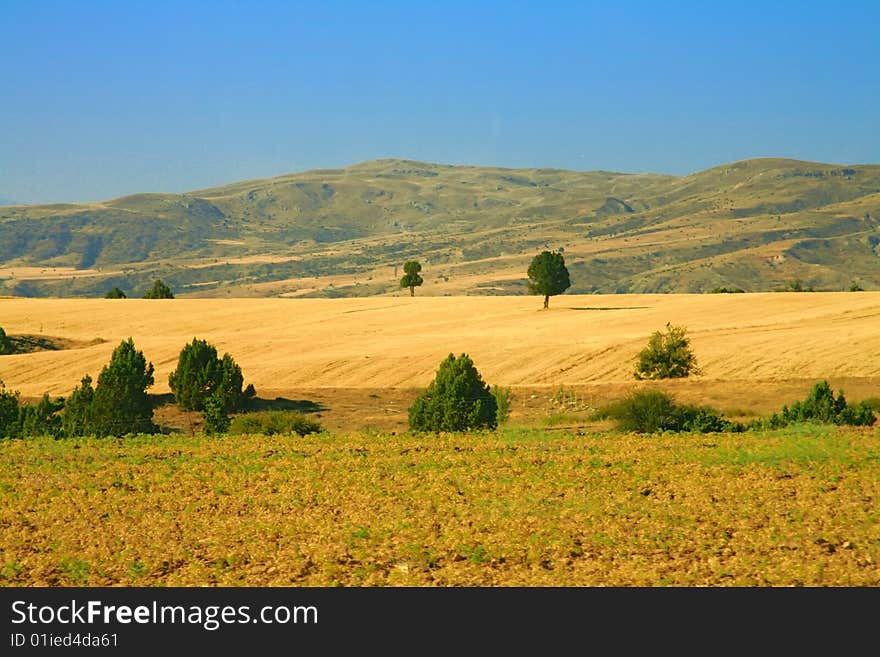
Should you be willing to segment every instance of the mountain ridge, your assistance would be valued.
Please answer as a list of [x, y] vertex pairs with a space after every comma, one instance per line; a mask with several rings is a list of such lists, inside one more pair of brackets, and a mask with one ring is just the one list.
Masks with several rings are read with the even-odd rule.
[[758, 291], [779, 289], [795, 279], [815, 289], [845, 289], [853, 280], [866, 289], [879, 289], [878, 258], [880, 203], [880, 164], [846, 165], [769, 157], [740, 160], [684, 175], [443, 164], [396, 158], [370, 160], [339, 168], [325, 168], [235, 182], [179, 194], [141, 192], [95, 202], [0, 207], [0, 294], [18, 296], [97, 296], [116, 285], [136, 296], [159, 276], [183, 296], [361, 296], [398, 293], [395, 268], [411, 257], [422, 261], [427, 275], [421, 294], [524, 294], [527, 261], [543, 248], [563, 248], [572, 274], [572, 292], [706, 292], [722, 286]]

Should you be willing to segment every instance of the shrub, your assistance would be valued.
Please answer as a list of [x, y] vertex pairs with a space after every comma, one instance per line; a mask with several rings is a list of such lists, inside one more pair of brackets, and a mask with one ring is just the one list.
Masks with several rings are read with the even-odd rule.
[[745, 428], [741, 425], [720, 417], [712, 408], [681, 405], [677, 404], [669, 394], [659, 390], [644, 389], [635, 391], [623, 399], [605, 406], [593, 418], [609, 418], [615, 421], [617, 430], [626, 432], [651, 433], [666, 431], [684, 431], [705, 433], [714, 432], [738, 432]]
[[6, 355], [14, 353], [14, 346], [2, 327], [0, 327], [0, 355]]
[[745, 293], [744, 289], [738, 288], [716, 287], [709, 292], [713, 294], [736, 293]]
[[145, 293], [143, 298], [148, 299], [173, 299], [174, 296], [169, 286], [160, 279], [155, 281], [151, 287]]
[[231, 423], [230, 418], [226, 410], [224, 401], [222, 395], [217, 391], [205, 400], [203, 415], [205, 423], [205, 430], [210, 435], [222, 434], [228, 431]]
[[780, 414], [775, 413], [769, 417], [756, 420], [749, 425], [752, 428], [780, 428], [796, 422], [810, 422], [841, 425], [864, 426], [872, 426], [877, 420], [869, 401], [864, 401], [856, 405], [848, 404], [841, 389], [836, 396], [827, 381], [815, 383], [806, 400], [796, 402], [790, 407], [784, 406]]
[[95, 393], [90, 376], [86, 375], [82, 379], [80, 385], [76, 387], [64, 403], [61, 415], [61, 431], [64, 436], [73, 437], [89, 435], [94, 433], [93, 412], [94, 397]]
[[814, 288], [810, 286], [805, 287], [800, 279], [795, 279], [788, 282], [782, 290], [784, 292], [815, 292]]
[[857, 282], [853, 281], [850, 286], [848, 290], [848, 291], [852, 292], [855, 292], [864, 291], [864, 290]]
[[121, 342], [114, 351], [108, 364], [104, 366], [98, 378], [91, 409], [93, 431], [97, 436], [120, 435], [128, 433], [152, 433], [157, 429], [152, 421], [153, 413], [152, 403], [146, 391], [154, 383], [152, 363], [147, 363], [142, 352], [136, 350], [132, 339]]
[[491, 393], [495, 400], [497, 409], [496, 412], [496, 425], [500, 426], [506, 422], [509, 417], [511, 408], [512, 396], [510, 388], [493, 385], [491, 389]]
[[465, 431], [482, 428], [493, 429], [497, 427], [497, 403], [488, 386], [483, 381], [469, 356], [463, 353], [458, 359], [451, 353], [441, 363], [433, 381], [415, 400], [408, 410], [409, 428], [416, 431]]
[[684, 327], [673, 326], [667, 322], [665, 335], [659, 331], [654, 332], [649, 339], [648, 345], [638, 354], [636, 369], [634, 375], [636, 379], [655, 379], [682, 378], [699, 373], [695, 356], [690, 347], [690, 342], [686, 335], [686, 331]]
[[0, 438], [11, 438], [19, 436], [19, 397], [17, 391], [11, 391], [6, 389], [2, 381], [0, 381]]
[[216, 394], [227, 414], [239, 409], [247, 399], [254, 396], [255, 392], [252, 385], [242, 392], [243, 376], [240, 368], [230, 354], [224, 354], [222, 359], [218, 358], [216, 347], [204, 340], [195, 338], [180, 351], [177, 368], [169, 374], [169, 385], [180, 408], [184, 410], [204, 410], [206, 401], [211, 396]]
[[128, 295], [118, 287], [114, 287], [106, 293], [104, 298], [109, 299], [126, 299]]
[[235, 434], [261, 434], [265, 435], [292, 434], [304, 435], [322, 432], [320, 424], [310, 419], [303, 414], [295, 411], [283, 411], [279, 410], [250, 413], [237, 416], [231, 420], [229, 432]]
[[63, 399], [51, 400], [46, 392], [36, 405], [27, 404], [21, 405], [19, 415], [20, 433], [21, 437], [44, 436], [51, 436], [57, 438], [62, 434], [61, 417], [57, 414], [63, 407]]

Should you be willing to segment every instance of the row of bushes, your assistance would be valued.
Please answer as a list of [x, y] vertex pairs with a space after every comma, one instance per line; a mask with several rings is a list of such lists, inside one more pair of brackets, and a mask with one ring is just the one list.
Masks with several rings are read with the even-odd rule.
[[776, 429], [797, 423], [810, 422], [839, 425], [860, 426], [872, 426], [877, 420], [873, 409], [869, 403], [864, 401], [854, 405], [847, 402], [842, 390], [836, 396], [826, 380], [815, 384], [808, 397], [766, 418], [759, 418], [746, 424], [725, 419], [711, 407], [678, 404], [667, 392], [648, 389], [635, 391], [623, 399], [607, 405], [591, 416], [591, 420], [612, 419], [618, 431], [645, 433], [668, 431], [701, 432], [741, 432], [751, 430]]
[[[154, 369], [130, 338], [121, 342], [101, 371], [94, 387], [92, 377], [86, 374], [67, 399], [60, 397], [53, 400], [46, 394], [38, 404], [20, 404], [18, 392], [8, 391], [0, 381], [0, 437], [25, 437], [39, 435], [51, 435], [56, 437], [94, 435], [99, 437], [132, 433], [154, 433], [159, 430], [153, 421], [153, 403], [146, 390], [154, 384]], [[219, 357], [216, 348], [204, 340], [195, 338], [180, 351], [177, 368], [169, 375], [169, 384], [180, 409], [203, 411], [207, 432], [222, 433], [229, 429], [231, 422], [228, 414], [241, 409], [256, 395], [252, 384], [243, 389], [243, 376], [240, 368], [229, 353]]]

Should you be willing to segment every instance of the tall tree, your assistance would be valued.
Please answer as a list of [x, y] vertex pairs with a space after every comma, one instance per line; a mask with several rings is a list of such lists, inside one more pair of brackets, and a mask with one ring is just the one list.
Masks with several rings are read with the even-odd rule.
[[152, 362], [148, 364], [142, 352], [135, 349], [134, 341], [130, 338], [120, 344], [114, 351], [108, 364], [104, 366], [97, 380], [92, 408], [95, 433], [100, 436], [114, 435], [118, 436], [127, 433], [152, 433], [156, 428], [152, 421], [153, 413], [152, 403], [146, 391], [154, 382]]
[[564, 261], [563, 255], [558, 252], [544, 251], [533, 258], [527, 272], [529, 280], [529, 291], [533, 294], [544, 295], [543, 307], [548, 309], [550, 296], [560, 294], [570, 287], [570, 277]]
[[407, 261], [404, 265], [404, 276], [400, 279], [400, 288], [409, 287], [412, 296], [414, 296], [414, 288], [422, 285], [423, 279], [419, 274], [422, 268], [420, 263], [416, 261]]

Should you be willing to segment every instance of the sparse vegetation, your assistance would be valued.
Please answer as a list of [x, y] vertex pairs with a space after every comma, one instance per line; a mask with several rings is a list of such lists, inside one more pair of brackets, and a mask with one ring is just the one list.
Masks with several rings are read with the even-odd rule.
[[815, 292], [814, 288], [811, 286], [805, 286], [800, 279], [795, 279], [788, 282], [782, 290], [784, 292]]
[[217, 441], [189, 435], [137, 436], [122, 441], [33, 439], [0, 442], [0, 586], [287, 586], [489, 586], [880, 587], [875, 495], [880, 432], [819, 425], [764, 432], [709, 435], [578, 434], [573, 431], [504, 430], [492, 435], [439, 434], [426, 447], [409, 435], [343, 433], [294, 437], [251, 435]]
[[494, 385], [490, 389], [495, 400], [497, 409], [496, 414], [496, 425], [501, 426], [508, 420], [510, 415], [512, 402], [511, 388]]
[[419, 273], [422, 268], [420, 262], [411, 260], [406, 262], [404, 265], [404, 275], [400, 281], [400, 288], [409, 288], [412, 297], [414, 295], [414, 291], [417, 286], [421, 286], [423, 283], [423, 279]]
[[665, 431], [682, 432], [739, 432], [744, 430], [743, 425], [723, 419], [715, 410], [708, 407], [691, 406], [678, 404], [671, 395], [661, 390], [649, 389], [640, 389], [633, 392], [623, 399], [603, 407], [593, 417], [597, 419], [610, 419], [615, 421], [617, 431], [643, 433], [653, 433]]
[[561, 294], [571, 286], [570, 277], [562, 253], [555, 251], [544, 251], [538, 255], [534, 257], [529, 266], [527, 273], [529, 279], [528, 286], [530, 294], [542, 295], [544, 299], [543, 307], [548, 309], [550, 296]]
[[484, 428], [493, 429], [497, 427], [497, 402], [488, 385], [483, 382], [482, 378], [468, 355], [464, 353], [457, 358], [452, 354], [442, 361], [433, 381], [416, 399], [410, 407], [408, 412], [410, 429], [415, 431], [448, 432], [474, 430]]
[[232, 434], [264, 435], [268, 436], [279, 435], [297, 435], [304, 436], [322, 431], [321, 425], [304, 414], [296, 411], [273, 410], [242, 414], [233, 418], [228, 430]]
[[690, 341], [686, 334], [686, 328], [667, 323], [665, 335], [662, 331], [655, 331], [649, 339], [648, 345], [638, 354], [636, 369], [634, 375], [636, 379], [659, 379], [682, 378], [699, 373], [696, 357], [690, 347]]

